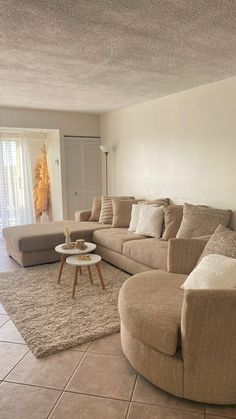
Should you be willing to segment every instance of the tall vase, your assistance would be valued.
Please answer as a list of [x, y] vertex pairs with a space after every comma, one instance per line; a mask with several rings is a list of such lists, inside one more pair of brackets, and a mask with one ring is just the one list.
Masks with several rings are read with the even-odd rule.
[[70, 248], [71, 242], [71, 237], [72, 236], [69, 235], [65, 236], [65, 243], [67, 248]]
[[49, 222], [49, 217], [46, 211], [43, 211], [41, 216], [40, 221], [41, 223], [45, 223]]

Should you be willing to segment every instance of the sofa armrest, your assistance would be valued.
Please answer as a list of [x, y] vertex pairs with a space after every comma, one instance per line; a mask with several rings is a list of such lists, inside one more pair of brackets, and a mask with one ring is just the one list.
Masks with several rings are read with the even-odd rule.
[[168, 255], [167, 266], [168, 272], [182, 274], [189, 274], [194, 268], [208, 240], [208, 235], [206, 238], [196, 239], [180, 239], [174, 238], [169, 240], [168, 245]]
[[75, 221], [79, 221], [77, 222], [84, 221], [89, 221], [89, 219], [91, 215], [91, 209], [86, 209], [88, 210], [80, 210], [75, 212]]
[[217, 403], [226, 402], [231, 403], [236, 401], [236, 295], [236, 288], [231, 289], [209, 289], [189, 290], [185, 291], [181, 316], [181, 341], [182, 353], [184, 364], [184, 385], [185, 393], [184, 397], [191, 399], [192, 394], [197, 393], [200, 400], [207, 402]]

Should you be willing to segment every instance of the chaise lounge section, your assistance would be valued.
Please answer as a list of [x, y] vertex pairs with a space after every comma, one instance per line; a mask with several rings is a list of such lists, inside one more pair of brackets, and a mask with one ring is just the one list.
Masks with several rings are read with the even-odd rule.
[[9, 255], [23, 267], [60, 261], [60, 255], [54, 250], [57, 245], [65, 241], [64, 232], [65, 225], [70, 227], [72, 240], [82, 238], [88, 241], [92, 241], [93, 232], [97, 229], [109, 228], [96, 222], [91, 222], [83, 221], [79, 222], [73, 221], [60, 221], [58, 222], [51, 222], [43, 224], [36, 224], [8, 227], [3, 230], [3, 236], [5, 240], [6, 248]]

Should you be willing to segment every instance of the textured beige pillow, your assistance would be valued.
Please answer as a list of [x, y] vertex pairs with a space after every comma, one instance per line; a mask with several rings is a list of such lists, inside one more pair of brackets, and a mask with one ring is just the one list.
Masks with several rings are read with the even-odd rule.
[[227, 228], [222, 225], [219, 225], [215, 232], [209, 240], [204, 249], [203, 252], [200, 257], [198, 262], [205, 256], [211, 254], [216, 254], [225, 256], [233, 258], [236, 258], [236, 231], [233, 231]]
[[130, 200], [125, 199], [121, 199], [113, 198], [112, 200], [113, 212], [112, 227], [122, 227], [124, 228], [129, 227], [130, 222], [131, 218], [132, 205], [137, 203], [140, 201], [133, 199], [128, 199]]
[[[143, 202], [141, 203], [144, 205], [153, 205], [164, 206], [168, 206], [169, 202], [169, 198], [159, 198], [161, 199], [150, 200], [146, 200]], [[141, 202], [141, 199], [140, 200]]]
[[93, 199], [92, 208], [91, 217], [90, 215], [89, 221], [99, 221], [100, 214], [101, 210], [102, 197], [100, 194], [99, 196], [95, 196]]
[[175, 238], [180, 227], [183, 215], [183, 205], [169, 205], [165, 207], [164, 208], [164, 225], [165, 227], [164, 232], [162, 238], [164, 240], [168, 240], [171, 238]]
[[192, 238], [201, 236], [206, 235], [213, 234], [217, 227], [221, 224], [227, 226], [230, 220], [231, 212], [230, 210], [216, 209], [208, 207], [193, 205], [185, 203], [183, 210], [183, 216], [182, 221], [180, 227], [176, 236], [178, 238]]

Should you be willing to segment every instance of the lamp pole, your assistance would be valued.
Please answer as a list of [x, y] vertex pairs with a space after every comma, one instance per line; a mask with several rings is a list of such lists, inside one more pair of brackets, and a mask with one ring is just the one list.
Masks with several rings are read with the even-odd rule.
[[100, 149], [105, 155], [105, 195], [107, 198], [108, 194], [108, 156], [109, 150], [107, 146], [103, 145], [102, 146], [101, 144]]
[[108, 151], [106, 151], [105, 153], [104, 151], [105, 157], [105, 195], [107, 198], [108, 194]]

